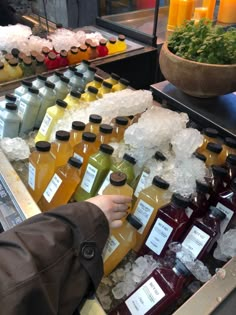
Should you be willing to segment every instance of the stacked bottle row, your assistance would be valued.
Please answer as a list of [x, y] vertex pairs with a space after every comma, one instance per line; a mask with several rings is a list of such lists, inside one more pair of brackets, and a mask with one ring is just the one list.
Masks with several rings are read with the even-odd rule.
[[119, 53], [127, 49], [126, 40], [125, 35], [119, 35], [118, 38], [112, 36], [109, 40], [101, 39], [98, 46], [89, 39], [86, 40], [84, 45], [80, 45], [79, 47], [73, 46], [69, 51], [63, 50], [59, 52], [52, 50], [47, 47], [43, 47], [41, 53], [34, 50], [30, 52], [29, 56], [15, 48], [12, 49], [11, 53], [5, 53], [0, 61], [0, 83], [19, 79], [23, 77], [28, 77], [48, 71], [64, 67], [82, 62], [82, 60], [92, 60], [100, 57], [104, 57], [110, 54]]

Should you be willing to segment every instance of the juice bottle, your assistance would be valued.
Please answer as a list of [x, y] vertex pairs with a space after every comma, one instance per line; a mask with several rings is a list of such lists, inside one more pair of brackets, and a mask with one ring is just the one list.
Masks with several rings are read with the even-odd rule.
[[24, 134], [26, 134], [34, 129], [37, 116], [40, 108], [41, 102], [41, 100], [39, 96], [39, 90], [32, 87], [28, 87], [28, 92], [21, 97], [20, 102], [18, 109], [18, 113], [21, 118], [21, 124], [19, 134], [21, 136]]
[[88, 60], [89, 58], [88, 50], [86, 45], [81, 45], [79, 48], [79, 58], [78, 62], [81, 62], [83, 60]]
[[89, 48], [92, 42], [92, 40], [88, 38], [85, 40], [85, 46], [86, 44], [87, 48]]
[[28, 176], [28, 189], [30, 193], [34, 199], [36, 203], [39, 201], [42, 195], [53, 175], [55, 170], [55, 160], [52, 155], [50, 151], [51, 145], [49, 142], [43, 141], [38, 141], [35, 146], [36, 150], [31, 153], [29, 157]]
[[92, 42], [88, 48], [88, 59], [91, 60], [96, 59], [98, 57], [98, 53], [96, 47], [97, 49], [97, 47], [96, 43]]
[[102, 78], [96, 75], [95, 74], [93, 81], [90, 82], [86, 84], [85, 90], [87, 90], [88, 86], [92, 86], [98, 89], [101, 87], [103, 80]]
[[220, 210], [215, 207], [211, 206], [209, 210], [203, 218], [199, 218], [194, 220], [193, 224], [183, 238], [182, 247], [190, 251], [195, 259], [199, 259], [200, 260], [206, 258], [206, 256], [210, 251], [218, 238], [219, 238], [220, 234], [220, 223], [224, 220], [226, 215]]
[[0, 83], [7, 82], [9, 79], [8, 72], [3, 62], [0, 62]]
[[50, 82], [51, 81], [46, 81], [45, 84], [45, 86], [41, 88], [39, 94], [41, 98], [41, 105], [36, 119], [35, 126], [37, 128], [39, 128], [43, 120], [46, 113], [47, 109], [55, 104], [56, 100], [56, 94], [54, 90], [55, 86], [55, 84]]
[[108, 82], [104, 81], [103, 82], [101, 88], [99, 88], [98, 95], [97, 93], [98, 98], [102, 98], [104, 94], [110, 93], [112, 90], [112, 84]]
[[69, 66], [68, 68], [63, 74], [66, 78], [71, 79], [73, 77], [74, 73], [76, 70], [75, 66]]
[[112, 54], [113, 54], [118, 52], [117, 41], [115, 37], [111, 37], [111, 39], [110, 37], [106, 45], [107, 46], [109, 55]]
[[209, 199], [210, 204], [214, 204], [214, 203], [217, 198], [219, 194], [227, 190], [228, 185], [229, 181], [229, 175], [226, 168], [218, 166], [213, 165], [211, 168], [213, 177], [212, 176], [211, 185], [211, 194], [210, 201]]
[[219, 160], [221, 164], [224, 164], [228, 155], [231, 154], [236, 154], [236, 140], [232, 138], [228, 137], [227, 136], [224, 140], [224, 144], [222, 146], [222, 150], [220, 154], [219, 155]]
[[144, 255], [146, 254], [154, 256], [154, 258], [158, 258], [159, 256], [163, 256], [168, 248], [168, 245], [172, 242], [179, 241], [186, 229], [187, 228], [188, 218], [185, 211], [189, 204], [189, 200], [185, 198], [178, 194], [174, 193], [171, 198], [171, 202], [166, 205], [159, 208], [156, 218], [144, 243], [140, 250], [139, 255]]
[[37, 77], [33, 82], [32, 80], [32, 85], [34, 88], [39, 89], [44, 86], [47, 79], [48, 78], [43, 75], [37, 75]]
[[[26, 54], [22, 52], [21, 51], [18, 55], [18, 57], [17, 57], [20, 64], [23, 60], [23, 58], [27, 57], [26, 56]], [[15, 58], [16, 58], [16, 57], [15, 56]]]
[[119, 171], [125, 173], [127, 176], [127, 183], [130, 184], [132, 183], [135, 178], [135, 175], [134, 166], [136, 163], [136, 162], [135, 158], [134, 158], [128, 154], [125, 153], [122, 160], [120, 162], [116, 163], [111, 166], [111, 170], [114, 172]]
[[117, 84], [120, 79], [120, 76], [114, 73], [111, 73], [110, 77], [105, 80], [105, 82], [108, 82], [112, 84], [112, 86], [116, 84]]
[[202, 145], [197, 149], [197, 152], [200, 153], [204, 154], [204, 152], [206, 149], [207, 145], [209, 142], [218, 143], [218, 138], [219, 134], [217, 130], [213, 128], [207, 128], [203, 130], [203, 133], [204, 137]]
[[127, 299], [117, 306], [114, 310], [109, 313], [109, 315], [115, 315], [119, 314], [126, 315], [134, 315], [138, 314], [147, 315], [159, 315], [163, 314], [166, 309], [180, 298], [183, 289], [186, 284], [186, 281], [190, 275], [190, 272], [180, 260], [176, 259], [174, 267], [172, 269], [169, 267], [162, 267], [154, 269], [150, 275], [141, 283], [137, 287], [127, 298]]
[[179, 0], [170, 0], [169, 12], [168, 15], [167, 30], [169, 31], [173, 31], [177, 26], [178, 9], [179, 7]]
[[91, 102], [97, 100], [98, 89], [92, 86], [89, 86], [86, 92], [81, 95], [81, 100], [85, 102]]
[[4, 64], [8, 64], [8, 62], [12, 59], [14, 59], [14, 56], [12, 54], [8, 53], [4, 55]]
[[22, 69], [23, 75], [24, 77], [28, 77], [33, 75], [35, 74], [35, 70], [32, 63], [32, 59], [29, 57], [25, 57], [20, 65], [21, 71]]
[[59, 81], [55, 83], [55, 87], [56, 97], [57, 99], [64, 100], [67, 95], [69, 92], [69, 79], [65, 77], [63, 75], [61, 76]]
[[68, 105], [67, 107], [69, 110], [79, 108], [79, 104], [81, 96], [81, 93], [76, 91], [72, 90], [66, 97], [64, 100]]
[[48, 47], [44, 46], [43, 46], [41, 51], [44, 56], [46, 57], [50, 52], [51, 51]]
[[52, 75], [47, 78], [47, 81], [51, 81], [49, 82], [56, 84], [59, 80], [60, 82], [60, 79], [63, 74], [59, 71], [55, 71]]
[[45, 58], [44, 55], [37, 55], [36, 57], [35, 74], [40, 74], [47, 71], [47, 68], [44, 62], [45, 62]]
[[88, 69], [88, 67], [90, 64], [91, 63], [87, 60], [82, 60], [80, 64], [77, 66], [76, 65], [76, 70], [81, 73], [85, 73]]
[[87, 123], [85, 130], [85, 131], [93, 133], [94, 133], [96, 136], [99, 132], [100, 125], [102, 121], [102, 117], [100, 115], [92, 114], [89, 117], [89, 123]]
[[127, 48], [126, 39], [125, 35], [120, 34], [118, 35], [117, 46], [117, 50], [118, 52], [122, 52], [126, 50]]
[[229, 154], [226, 159], [225, 164], [225, 168], [227, 169], [229, 177], [229, 182], [227, 187], [229, 187], [230, 186], [233, 179], [236, 178], [236, 155], [234, 154]]
[[94, 77], [97, 70], [94, 67], [88, 66], [88, 70], [85, 72], [84, 73], [84, 77], [85, 85], [90, 82], [94, 80]]
[[88, 132], [83, 132], [82, 137], [82, 141], [74, 147], [74, 157], [78, 159], [82, 164], [81, 171], [81, 178], [82, 178], [86, 169], [88, 161], [90, 155], [94, 154], [97, 150], [97, 148], [94, 144], [96, 140], [96, 136], [94, 133]]
[[38, 204], [41, 210], [44, 212], [59, 206], [67, 204], [81, 180], [80, 171], [81, 164], [76, 158], [70, 157], [67, 164], [57, 169], [56, 173], [53, 176], [42, 196]]
[[8, 65], [8, 70], [7, 70], [9, 75], [11, 79], [11, 80], [15, 80], [21, 78], [23, 76], [23, 72], [19, 65], [17, 59], [15, 58], [13, 58], [9, 60], [8, 64], [9, 66]]
[[35, 142], [40, 141], [48, 141], [50, 138], [53, 129], [56, 124], [57, 124], [58, 120], [62, 118], [64, 114], [67, 103], [61, 100], [57, 100], [55, 105], [48, 108], [41, 125], [37, 135], [35, 139]]
[[15, 48], [12, 48], [11, 53], [12, 54], [14, 58], [18, 58], [19, 53], [20, 53], [19, 49]]
[[194, 1], [195, 0], [179, 0], [178, 12], [177, 21], [177, 26], [182, 26], [186, 20], [191, 20], [193, 11]]
[[98, 57], [104, 57], [108, 55], [107, 41], [104, 39], [100, 39], [99, 44], [97, 48], [98, 53]]
[[69, 132], [62, 130], [58, 130], [56, 133], [55, 140], [51, 145], [51, 153], [55, 160], [55, 167], [56, 169], [61, 166], [66, 164], [70, 156], [71, 157], [73, 154], [73, 149], [69, 142], [70, 134]]
[[95, 196], [100, 184], [105, 178], [110, 168], [111, 164], [111, 156], [114, 150], [111, 146], [106, 144], [102, 144], [98, 152], [94, 154], [89, 157], [87, 167], [83, 178], [80, 186], [76, 191], [74, 197], [76, 201], [80, 201], [85, 200], [91, 197]]
[[213, 143], [209, 142], [207, 145], [206, 149], [204, 153], [204, 154], [206, 157], [206, 161], [205, 163], [207, 167], [211, 166], [212, 165], [220, 165], [222, 164], [219, 158], [219, 156], [222, 150], [222, 146], [221, 145], [217, 143]]
[[104, 274], [106, 275], [110, 274], [128, 253], [134, 245], [136, 241], [136, 237], [137, 231], [142, 225], [140, 221], [133, 215], [129, 214], [126, 218], [125, 222], [123, 224], [120, 228], [112, 230], [110, 237], [108, 239], [103, 252], [104, 270]]
[[216, 3], [216, 0], [203, 0], [203, 2], [202, 6], [206, 8], [207, 8], [207, 13], [206, 18], [213, 20], [214, 16], [214, 12]]
[[196, 152], [192, 155], [195, 155], [193, 156], [205, 163], [206, 161], [206, 156], [205, 155], [198, 152]]
[[217, 21], [223, 23], [231, 24], [235, 24], [236, 20], [236, 3], [235, 1], [225, 0], [221, 0], [219, 4], [219, 7]]
[[5, 109], [6, 102], [7, 103], [16, 103], [17, 101], [17, 97], [15, 95], [11, 94], [6, 94], [4, 98], [0, 103], [0, 111]]
[[72, 130], [70, 132], [70, 141], [69, 139], [70, 144], [72, 147], [73, 148], [82, 141], [82, 135], [85, 129], [85, 124], [83, 122], [79, 121], [73, 121], [72, 124]]
[[128, 127], [129, 119], [125, 117], [119, 116], [115, 118], [115, 123], [113, 128], [112, 141], [117, 142], [119, 142], [123, 140], [125, 131]]
[[58, 68], [58, 63], [57, 56], [54, 52], [50, 51], [52, 52], [49, 52], [47, 56], [45, 58], [45, 64], [48, 70], [52, 70]]
[[5, 108], [5, 109], [0, 111], [0, 139], [4, 138], [5, 137], [14, 138], [18, 136], [21, 120], [17, 113], [17, 105], [13, 103], [6, 103]]
[[68, 58], [68, 63], [69, 65], [78, 63], [79, 61], [79, 51], [77, 47], [76, 46], [72, 46], [70, 50], [68, 51], [67, 60]]
[[66, 50], [62, 50], [61, 49], [60, 54], [57, 55], [58, 63], [58, 67], [64, 67], [68, 66], [68, 54]]
[[32, 86], [32, 82], [24, 80], [22, 80], [20, 86], [14, 90], [14, 95], [16, 96], [17, 100], [15, 102], [18, 106], [20, 103], [21, 97], [27, 93], [30, 86], [31, 88]]
[[137, 252], [139, 251], [156, 217], [159, 208], [164, 205], [170, 202], [171, 195], [168, 190], [170, 184], [158, 176], [155, 176], [152, 181], [152, 185], [141, 191], [137, 200], [131, 212], [140, 220], [142, 224], [142, 228], [137, 231], [136, 243], [133, 248]]
[[127, 80], [123, 78], [121, 78], [117, 84], [113, 85], [112, 90], [112, 92], [115, 92], [120, 91], [125, 89], [129, 86], [130, 82]]
[[81, 92], [84, 91], [85, 85], [84, 79], [83, 78], [83, 74], [77, 71], [75, 71], [73, 76], [70, 80], [69, 85], [71, 89], [77, 91]]
[[97, 136], [96, 142], [98, 146], [98, 147], [102, 144], [108, 144], [110, 141], [112, 134], [113, 127], [111, 125], [105, 124], [101, 124], [99, 127], [99, 132]]

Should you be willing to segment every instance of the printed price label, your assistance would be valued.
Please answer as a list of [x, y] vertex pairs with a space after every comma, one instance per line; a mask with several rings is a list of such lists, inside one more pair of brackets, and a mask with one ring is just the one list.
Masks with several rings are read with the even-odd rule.
[[0, 138], [2, 139], [3, 138], [4, 126], [4, 121], [0, 119]]
[[46, 136], [46, 134], [50, 126], [52, 121], [52, 117], [47, 113], [46, 113], [43, 120], [41, 125], [39, 131], [43, 136]]
[[110, 183], [110, 176], [113, 171], [109, 171], [109, 172], [106, 177], [98, 192], [98, 195], [102, 195], [104, 190]]
[[160, 255], [173, 230], [173, 228], [159, 218], [158, 218], [154, 226], [153, 227], [151, 232], [145, 244], [153, 251], [158, 255]]
[[34, 166], [30, 163], [29, 162], [28, 171], [28, 183], [31, 188], [33, 189], [31, 190], [35, 190], [35, 181], [36, 171]]
[[222, 235], [225, 231], [234, 213], [232, 210], [222, 204], [223, 203], [218, 202], [216, 206], [217, 208], [223, 212], [226, 216], [224, 220], [222, 222], [221, 220], [220, 229]]
[[54, 174], [54, 175], [47, 187], [43, 195], [47, 201], [49, 204], [60, 186], [62, 182], [62, 179], [56, 174]]
[[74, 153], [73, 156], [77, 159], [82, 163], [83, 163], [83, 157], [76, 153]]
[[153, 212], [154, 208], [145, 202], [141, 199], [140, 200], [134, 213], [135, 216], [141, 221], [143, 225], [142, 226], [138, 231], [138, 233], [142, 234]]
[[90, 193], [91, 190], [97, 174], [98, 170], [98, 169], [94, 167], [90, 164], [88, 164], [86, 170], [86, 171], [81, 184], [81, 188], [83, 188], [86, 192]]
[[128, 298], [125, 302], [129, 310], [132, 315], [144, 315], [166, 296], [164, 292], [160, 286], [155, 280], [152, 276], [148, 281], [147, 281], [134, 293]]
[[23, 119], [26, 109], [27, 105], [23, 102], [20, 102], [20, 104], [18, 108], [18, 115], [19, 115], [21, 119]]
[[135, 197], [137, 197], [138, 198], [140, 191], [144, 189], [146, 187], [146, 183], [149, 176], [149, 174], [147, 172], [143, 171], [140, 178], [137, 186], [134, 193]]
[[117, 248], [120, 244], [118, 240], [112, 235], [108, 238], [108, 239], [105, 245], [103, 252], [103, 261], [105, 262], [112, 254]]

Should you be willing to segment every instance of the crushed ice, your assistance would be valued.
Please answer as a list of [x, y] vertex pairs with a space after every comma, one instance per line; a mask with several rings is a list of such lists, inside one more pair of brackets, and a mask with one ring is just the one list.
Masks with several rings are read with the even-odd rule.
[[3, 138], [0, 142], [0, 146], [2, 150], [8, 158], [10, 161], [19, 160], [23, 160], [28, 158], [30, 154], [30, 150], [29, 146], [26, 141], [19, 137], [15, 137], [17, 138]]

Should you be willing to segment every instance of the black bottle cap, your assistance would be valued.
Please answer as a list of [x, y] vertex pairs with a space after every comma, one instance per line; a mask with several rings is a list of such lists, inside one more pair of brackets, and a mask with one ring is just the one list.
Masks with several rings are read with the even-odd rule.
[[75, 70], [74, 75], [78, 77], [83, 78], [83, 73], [81, 73], [77, 71], [76, 72]]
[[119, 75], [115, 73], [111, 73], [111, 78], [118, 81], [119, 79], [120, 81], [120, 76]]
[[22, 80], [21, 84], [27, 87], [32, 87], [32, 82], [26, 80]]
[[11, 51], [11, 54], [16, 58], [18, 58], [19, 53], [20, 53], [19, 49], [15, 48], [14, 47]]
[[39, 141], [37, 142], [36, 142], [35, 146], [38, 151], [46, 152], [50, 151], [51, 145], [49, 142], [45, 141]]
[[214, 217], [218, 218], [222, 221], [225, 219], [226, 215], [226, 214], [216, 207], [212, 206], [210, 206], [210, 212]]
[[77, 91], [72, 90], [70, 93], [70, 95], [74, 97], [79, 99], [80, 97], [81, 99], [81, 93]]
[[111, 146], [107, 144], [101, 144], [100, 147], [100, 151], [101, 151], [107, 154], [112, 155], [112, 154], [114, 150], [115, 149]]
[[209, 193], [210, 191], [210, 186], [206, 183], [196, 180], [196, 191], [198, 192]]
[[84, 125], [86, 124], [80, 121], [73, 121], [72, 124], [72, 129], [80, 131], [83, 131], [84, 130], [86, 125]]
[[115, 119], [116, 124], [126, 126], [127, 125], [129, 121], [128, 122], [128, 118], [120, 116], [117, 116]]
[[122, 34], [120, 34], [119, 33], [118, 38], [120, 41], [124, 41], [126, 38], [126, 36]]
[[102, 117], [100, 115], [92, 114], [89, 116], [89, 122], [96, 123], [96, 124], [100, 124], [102, 121]]
[[60, 99], [57, 99], [56, 102], [57, 105], [61, 107], [66, 108], [68, 104], [66, 104], [68, 103]]
[[119, 81], [120, 83], [126, 86], [129, 86], [130, 83], [131, 82], [123, 78], [122, 77]]
[[77, 71], [75, 66], [69, 66], [68, 69], [73, 72]]
[[197, 159], [198, 159], [204, 162], [206, 162], [206, 156], [200, 153], [196, 152], [193, 154]]
[[155, 156], [154, 154], [154, 158], [157, 160], [164, 161], [166, 160], [166, 158], [160, 151], [156, 151]]
[[37, 75], [37, 78], [42, 81], [46, 81], [47, 79], [47, 77], [43, 75]]
[[55, 71], [54, 74], [60, 78], [62, 78], [60, 77], [64, 74], [63, 73], [59, 71]]
[[229, 154], [226, 159], [226, 163], [230, 164], [231, 165], [236, 166], [236, 154]]
[[9, 101], [14, 103], [14, 101], [15, 103], [17, 99], [15, 95], [10, 94], [6, 94], [5, 97], [6, 100], [10, 100]]
[[178, 206], [183, 207], [181, 208], [185, 208], [189, 205], [190, 201], [190, 200], [184, 197], [177, 193], [174, 193], [171, 198], [171, 202], [172, 202]]
[[55, 60], [56, 58], [56, 54], [54, 52], [50, 52], [49, 54], [48, 52], [48, 58], [51, 60]]
[[98, 93], [98, 89], [92, 86], [88, 86], [88, 91], [94, 94], [97, 94]]
[[203, 131], [204, 134], [209, 137], [213, 138], [217, 138], [219, 134], [219, 133], [216, 129], [212, 128], [205, 128]]
[[63, 24], [59, 23], [56, 23], [56, 28], [58, 29], [63, 28]]
[[67, 84], [68, 84], [70, 80], [68, 80], [70, 79], [66, 77], [62, 75], [61, 74], [60, 79], [61, 81]]
[[109, 37], [109, 42], [113, 44], [117, 43], [116, 42], [116, 38], [115, 37], [111, 37], [110, 39]]
[[7, 104], [6, 102], [5, 108], [9, 110], [17, 110], [17, 105], [14, 103], [12, 103], [8, 102]]
[[107, 124], [101, 124], [99, 128], [99, 131], [106, 134], [111, 134], [113, 130], [113, 127], [111, 125]]
[[29, 93], [30, 92], [34, 94], [39, 94], [39, 90], [33, 87], [29, 87], [28, 91], [29, 89]]
[[123, 159], [129, 162], [133, 165], [137, 164], [136, 163], [136, 159], [131, 156], [130, 155], [125, 153], [123, 157]]
[[88, 69], [89, 70], [95, 73], [97, 70], [97, 69], [91, 66], [89, 66]]
[[94, 77], [94, 81], [96, 81], [102, 83], [103, 81], [104, 80], [100, 77], [96, 75]]
[[87, 65], [90, 65], [90, 62], [87, 60], [82, 60], [81, 63], [83, 63]]
[[155, 176], [152, 181], [152, 184], [160, 188], [165, 190], [169, 188], [169, 183], [165, 181], [165, 180], [158, 176]]
[[46, 87], [53, 89], [55, 88], [55, 84], [49, 81], [46, 81], [45, 84]]
[[68, 161], [69, 164], [77, 168], [80, 168], [82, 166], [82, 162], [78, 160], [78, 159], [74, 157], [70, 157]]
[[110, 179], [110, 183], [114, 186], [122, 186], [126, 184], [127, 178], [126, 174], [121, 172], [113, 172], [112, 174], [111, 172]]
[[235, 150], [236, 146], [236, 140], [234, 138], [226, 137], [224, 140], [225, 145], [229, 146], [227, 147], [234, 148]]
[[82, 139], [89, 142], [95, 142], [96, 138], [96, 134], [89, 132], [84, 132], [82, 135]]
[[108, 82], [104, 81], [103, 81], [102, 85], [107, 88], [111, 89], [112, 88], [112, 84]]
[[68, 141], [70, 137], [70, 133], [66, 131], [62, 130], [58, 130], [56, 133], [56, 139], [59, 140], [64, 141]]
[[141, 222], [135, 215], [131, 214], [129, 214], [126, 218], [127, 221], [137, 230], [141, 228], [143, 224]]
[[177, 271], [179, 273], [183, 276], [189, 276], [191, 273], [187, 267], [178, 259], [175, 260], [175, 265], [174, 267]]
[[210, 141], [207, 145], [206, 149], [212, 152], [219, 154], [222, 150], [222, 146], [219, 144], [211, 142]]
[[213, 176], [218, 176], [223, 178], [227, 176], [228, 174], [227, 168], [226, 170], [224, 167], [223, 167], [215, 165], [214, 164], [211, 168], [213, 173]]

